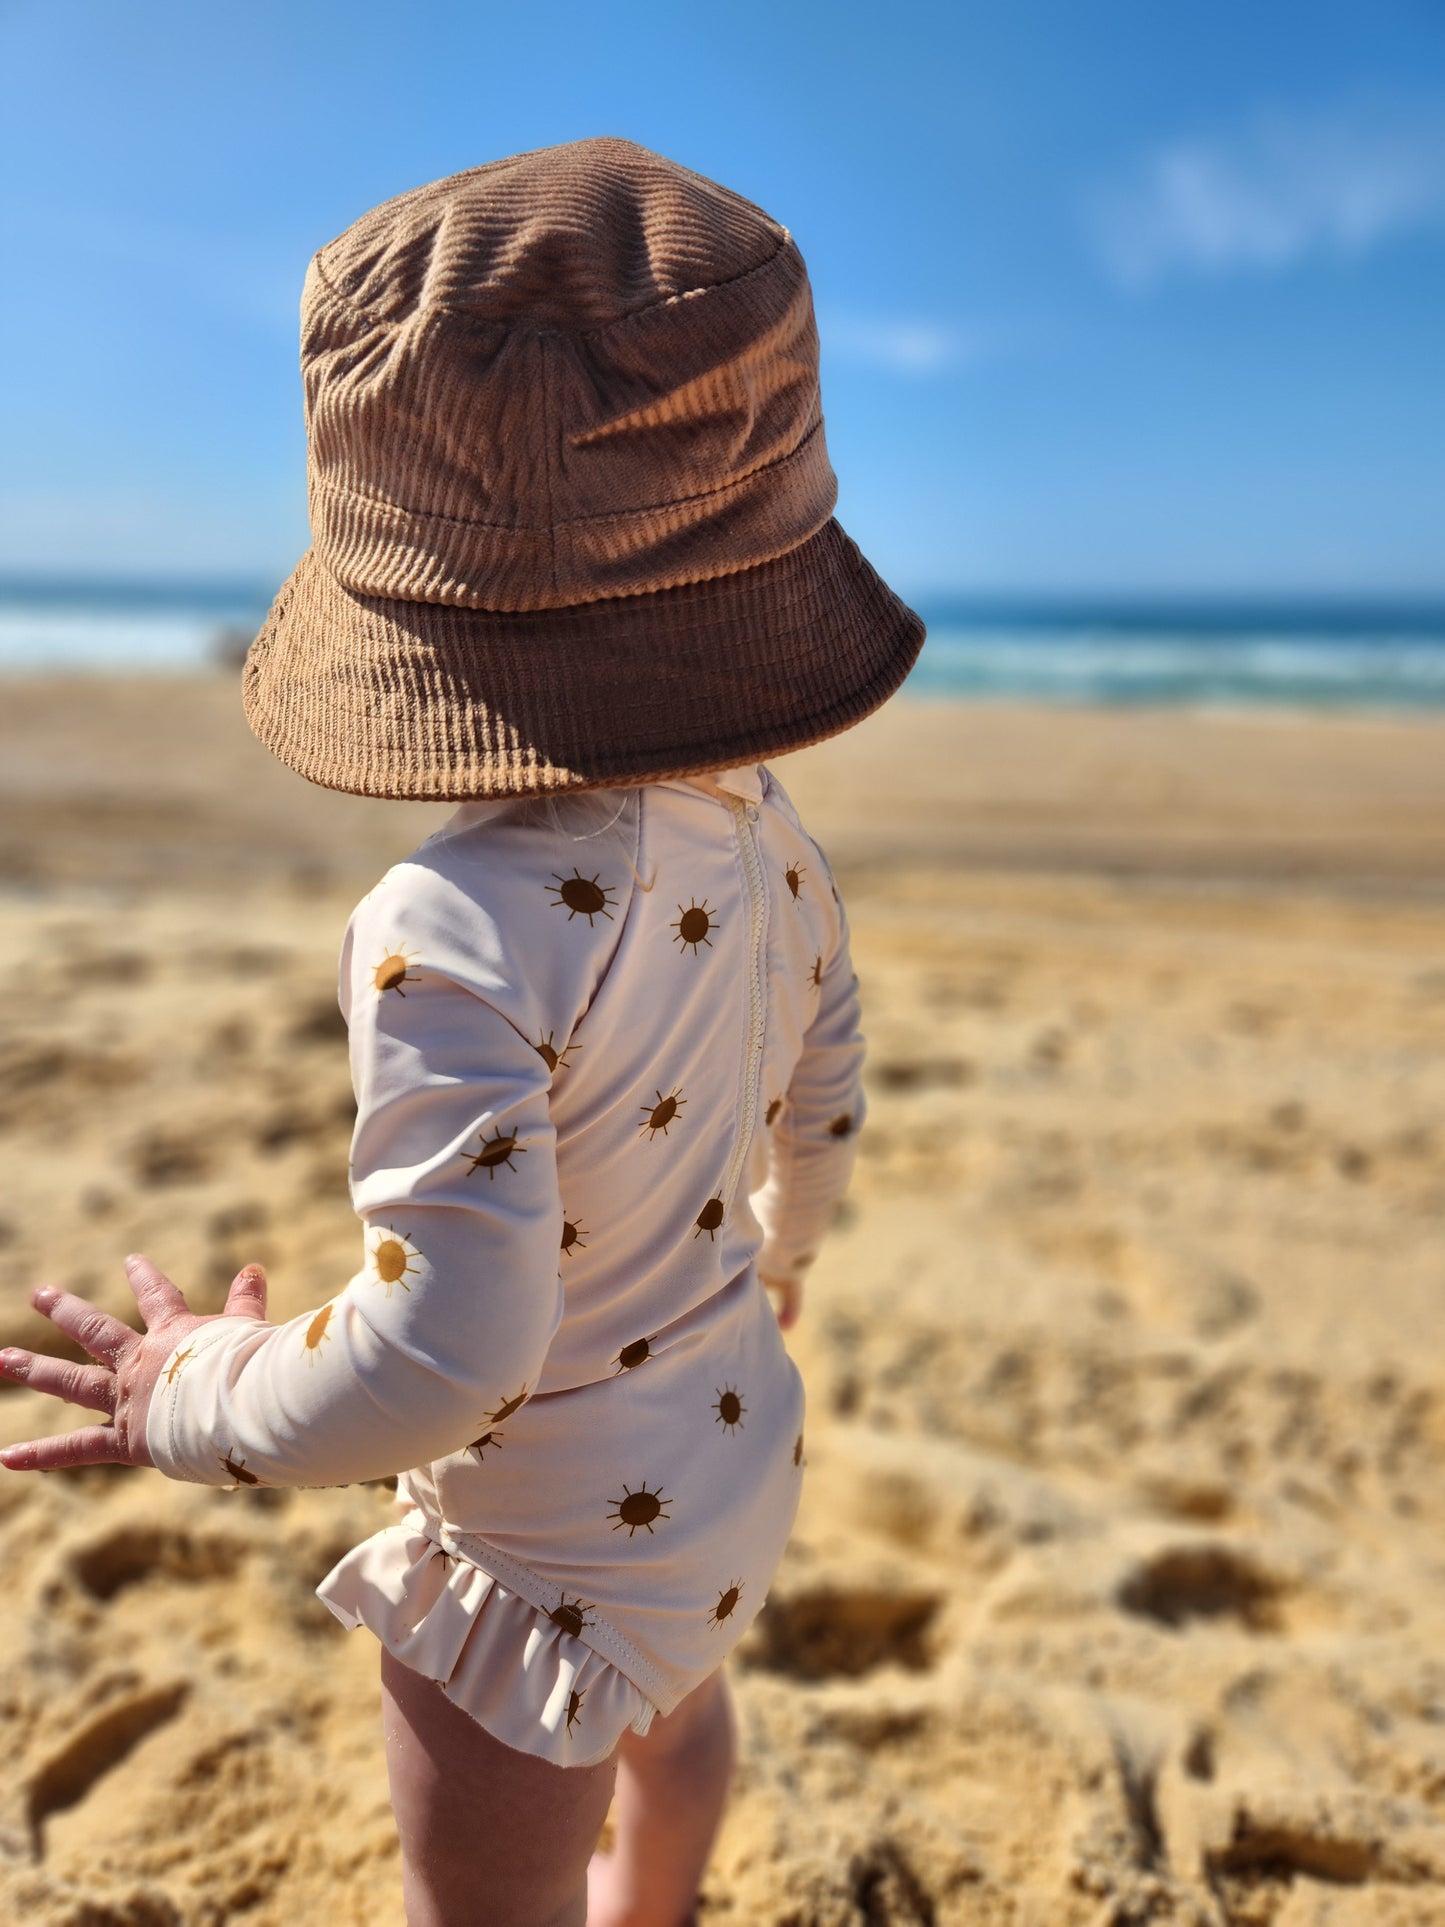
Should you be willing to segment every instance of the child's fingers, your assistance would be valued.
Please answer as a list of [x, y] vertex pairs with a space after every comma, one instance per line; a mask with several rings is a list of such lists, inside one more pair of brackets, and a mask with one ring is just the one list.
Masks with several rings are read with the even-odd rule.
[[0, 1461], [9, 1469], [19, 1471], [45, 1471], [64, 1467], [103, 1463], [134, 1463], [114, 1426], [91, 1426], [37, 1440], [18, 1443], [0, 1450]]
[[253, 1264], [242, 1269], [231, 1284], [224, 1309], [224, 1315], [245, 1316], [263, 1320], [266, 1316], [267, 1292], [267, 1280], [263, 1267]]
[[778, 1323], [780, 1328], [786, 1330], [796, 1323], [801, 1311], [803, 1284], [801, 1278], [766, 1276], [763, 1281], [769, 1291], [775, 1294]]
[[101, 1367], [84, 1365], [12, 1348], [0, 1349], [0, 1374], [30, 1389], [44, 1392], [93, 1411], [114, 1412], [117, 1393], [117, 1381], [114, 1373]]
[[38, 1287], [31, 1295], [32, 1305], [93, 1356], [115, 1366], [122, 1354], [138, 1341], [138, 1334], [130, 1327], [81, 1298], [55, 1287]]
[[187, 1313], [189, 1309], [183, 1295], [153, 1263], [141, 1254], [132, 1254], [123, 1261], [126, 1275], [148, 1327], [154, 1326], [179, 1313]]

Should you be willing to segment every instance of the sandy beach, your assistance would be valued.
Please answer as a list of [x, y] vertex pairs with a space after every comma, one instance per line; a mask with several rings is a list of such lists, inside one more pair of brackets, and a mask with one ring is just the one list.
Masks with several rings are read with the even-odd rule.
[[[937, 1923], [939, 1927], [1430, 1927], [1445, 1903], [1445, 721], [1096, 712], [895, 702], [854, 732], [774, 766], [835, 865], [850, 913], [871, 1048], [858, 1177], [790, 1340], [808, 1384], [807, 1481], [796, 1535], [763, 1612], [731, 1662], [744, 1757], [700, 1917], [716, 1927]], [[33, 1284], [57, 1282], [137, 1322], [119, 1258], [143, 1249], [208, 1313], [244, 1261], [267, 1264], [278, 1319], [323, 1301], [353, 1272], [360, 1240], [344, 1189], [351, 1107], [335, 952], [352, 902], [446, 812], [320, 793], [283, 770], [247, 735], [232, 681], [204, 677], [9, 681], [0, 708], [0, 920], [10, 993], [0, 1014], [2, 1342], [75, 1353], [25, 1302]], [[0, 1919], [33, 1927], [398, 1927], [404, 1916], [379, 1729], [376, 1641], [341, 1629], [311, 1590], [343, 1550], [390, 1519], [388, 1489], [214, 1492], [128, 1469], [0, 1477], [0, 1690], [8, 1739], [0, 1822]], [[0, 1443], [89, 1420], [37, 1394], [0, 1390]]]

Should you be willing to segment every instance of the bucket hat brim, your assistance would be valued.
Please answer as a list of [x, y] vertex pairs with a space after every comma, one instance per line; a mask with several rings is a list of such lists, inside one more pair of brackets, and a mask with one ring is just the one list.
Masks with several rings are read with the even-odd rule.
[[342, 586], [312, 548], [283, 586], [245, 661], [242, 698], [252, 730], [281, 761], [317, 785], [352, 793], [399, 799], [463, 799], [617, 787], [756, 761], [823, 740], [859, 722], [896, 692], [919, 654], [925, 625], [885, 584], [834, 518], [798, 546], [754, 567], [678, 586], [550, 610], [506, 612], [363, 595]]

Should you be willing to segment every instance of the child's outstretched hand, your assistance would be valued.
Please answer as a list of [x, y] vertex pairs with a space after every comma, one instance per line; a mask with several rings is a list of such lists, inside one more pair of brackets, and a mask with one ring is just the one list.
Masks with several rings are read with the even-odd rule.
[[[12, 1348], [0, 1349], [0, 1374], [31, 1389], [49, 1393], [66, 1402], [112, 1415], [112, 1424], [88, 1426], [0, 1449], [0, 1463], [13, 1470], [40, 1470], [104, 1463], [144, 1466], [154, 1464], [146, 1445], [146, 1421], [153, 1390], [167, 1357], [189, 1332], [215, 1319], [191, 1313], [181, 1292], [143, 1256], [133, 1255], [124, 1260], [127, 1277], [147, 1327], [140, 1333], [83, 1299], [53, 1287], [39, 1287], [30, 1295], [33, 1306], [103, 1364], [90, 1366]], [[222, 1315], [265, 1320], [267, 1286], [263, 1269], [254, 1265], [243, 1268], [231, 1285]]]

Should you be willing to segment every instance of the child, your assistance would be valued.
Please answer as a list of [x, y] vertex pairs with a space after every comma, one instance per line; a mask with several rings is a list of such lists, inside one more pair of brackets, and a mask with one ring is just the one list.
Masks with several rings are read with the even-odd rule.
[[[604, 138], [516, 156], [403, 195], [366, 215], [312, 261], [302, 305], [313, 546], [279, 595], [245, 666], [246, 714], [262, 741], [313, 782], [368, 795], [459, 799], [448, 825], [386, 875], [352, 915], [340, 970], [357, 1100], [351, 1190], [365, 1230], [363, 1267], [332, 1300], [279, 1327], [264, 1319], [264, 1278], [243, 1271], [220, 1317], [199, 1318], [144, 1259], [126, 1262], [148, 1329], [142, 1335], [65, 1293], [38, 1291], [32, 1302], [104, 1365], [0, 1353], [6, 1375], [113, 1416], [112, 1423], [9, 1449], [11, 1468], [117, 1461], [212, 1485], [331, 1485], [398, 1473], [398, 1520], [346, 1554], [316, 1589], [339, 1619], [380, 1637], [386, 1737], [410, 1925], [679, 1922], [688, 1916], [726, 1794], [734, 1738], [721, 1664], [761, 1607], [795, 1517], [804, 1460], [803, 1387], [779, 1334], [847, 1179], [863, 1111], [857, 1005], [844, 916], [825, 860], [761, 758], [836, 734], [887, 699], [915, 660], [923, 631], [830, 517], [837, 490], [823, 442], [811, 293], [792, 237], [743, 198], [629, 142]], [[617, 1780], [616, 1850], [592, 1855]]]

